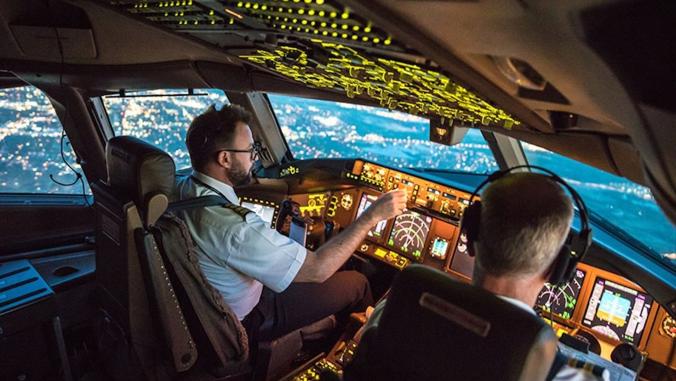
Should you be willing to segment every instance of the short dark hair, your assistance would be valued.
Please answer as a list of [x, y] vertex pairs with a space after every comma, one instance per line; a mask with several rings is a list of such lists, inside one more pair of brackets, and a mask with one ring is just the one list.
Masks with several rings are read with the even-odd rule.
[[555, 259], [567, 236], [573, 216], [572, 202], [562, 187], [545, 175], [533, 173], [513, 173], [493, 182], [486, 188], [481, 197], [480, 238], [477, 243], [475, 275], [482, 272], [496, 276], [514, 276], [535, 274], [543, 271], [550, 266]]
[[235, 131], [235, 127], [239, 121], [248, 125], [252, 115], [242, 107], [234, 104], [232, 105], [224, 105], [219, 111], [213, 104], [203, 113], [194, 118], [189, 127], [186, 136], [186, 145], [190, 156], [192, 167], [198, 170], [202, 169], [216, 150], [228, 147], [232, 142]]

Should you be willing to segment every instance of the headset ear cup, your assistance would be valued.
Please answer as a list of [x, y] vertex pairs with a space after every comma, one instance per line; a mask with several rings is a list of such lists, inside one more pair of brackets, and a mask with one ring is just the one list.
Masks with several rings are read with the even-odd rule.
[[475, 242], [479, 240], [479, 231], [481, 215], [481, 201], [475, 201], [465, 209], [461, 222], [461, 227], [465, 232], [470, 245]]
[[572, 259], [570, 246], [568, 244], [564, 244], [556, 258], [551, 270], [548, 282], [553, 285], [561, 285], [565, 283], [570, 280], [569, 275], [571, 273], [570, 268], [572, 264], [573, 270], [576, 266], [576, 262], [570, 260]]

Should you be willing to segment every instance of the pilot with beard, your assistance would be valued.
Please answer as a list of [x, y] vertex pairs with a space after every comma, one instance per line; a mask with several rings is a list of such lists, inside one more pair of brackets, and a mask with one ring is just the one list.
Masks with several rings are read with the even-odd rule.
[[[372, 301], [369, 283], [363, 275], [354, 271], [337, 271], [347, 260], [366, 236], [368, 231], [381, 220], [392, 218], [402, 213], [406, 206], [406, 191], [393, 191], [383, 195], [342, 232], [331, 239], [314, 252], [274, 230], [255, 213], [218, 206], [191, 209], [180, 212], [180, 217], [186, 222], [197, 248], [199, 264], [208, 281], [221, 293], [224, 299], [243, 324], [254, 348], [258, 340], [271, 340], [327, 316], [334, 315], [346, 319], [352, 311], [364, 310]], [[249, 126], [250, 114], [238, 105], [227, 105], [218, 110], [213, 106], [193, 120], [187, 132], [186, 141], [193, 170], [192, 175], [178, 180], [177, 193], [182, 200], [209, 195], [218, 195], [231, 204], [240, 205], [234, 188], [251, 182], [253, 165], [259, 154]]]

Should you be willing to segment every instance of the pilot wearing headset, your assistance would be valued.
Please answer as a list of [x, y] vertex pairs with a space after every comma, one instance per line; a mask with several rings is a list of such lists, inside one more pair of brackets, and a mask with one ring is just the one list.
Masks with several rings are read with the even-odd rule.
[[[465, 212], [461, 226], [468, 236], [470, 253], [476, 256], [473, 278], [473, 284], [489, 291], [517, 307], [534, 314], [533, 306], [545, 282], [556, 283], [565, 282], [574, 270], [577, 263], [586, 251], [591, 241], [591, 233], [586, 216], [584, 204], [575, 191], [557, 176], [532, 173], [513, 173], [509, 170], [495, 173], [476, 189], [475, 195], [486, 184], [481, 200], [472, 204]], [[565, 362], [556, 361], [548, 379], [557, 381], [608, 380], [610, 375], [606, 369], [598, 375], [589, 371], [572, 367]], [[583, 215], [581, 233], [569, 235], [573, 214], [571, 198], [567, 196], [563, 188], [568, 190]], [[379, 303], [364, 329], [376, 328], [385, 303]]]
[[[244, 325], [252, 345], [257, 341], [273, 339], [325, 317], [339, 313], [347, 318], [349, 312], [363, 310], [373, 302], [368, 282], [362, 274], [354, 271], [337, 271], [357, 248], [372, 227], [380, 220], [392, 218], [401, 213], [406, 205], [406, 192], [394, 191], [383, 195], [365, 212], [344, 230], [314, 252], [272, 229], [256, 214], [239, 207], [221, 207], [199, 208], [182, 211], [181, 215], [189, 229], [197, 248], [200, 267], [208, 280], [222, 295], [224, 299]], [[186, 142], [193, 169], [192, 175], [179, 181], [177, 187], [177, 196], [182, 200], [209, 195], [220, 195], [227, 204], [238, 206], [240, 202], [233, 187], [251, 182], [251, 171], [258, 154], [248, 123], [251, 115], [238, 105], [227, 105], [219, 110], [211, 107], [192, 121], [186, 136]]]

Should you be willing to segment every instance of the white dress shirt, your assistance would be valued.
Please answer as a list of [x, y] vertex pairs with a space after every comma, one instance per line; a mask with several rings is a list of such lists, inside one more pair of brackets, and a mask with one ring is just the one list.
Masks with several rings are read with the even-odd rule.
[[[196, 208], [180, 211], [179, 216], [185, 221], [197, 248], [200, 266], [207, 279], [223, 296], [226, 302], [241, 321], [258, 303], [264, 285], [276, 292], [284, 291], [296, 276], [304, 261], [307, 253], [304, 247], [273, 229], [255, 213], [249, 213], [244, 217], [229, 209], [219, 206]], [[177, 196], [182, 200], [208, 195], [219, 195], [188, 176], [180, 179], [177, 184]], [[194, 170], [192, 176], [218, 191], [233, 204], [239, 205], [239, 199], [231, 186]]]

